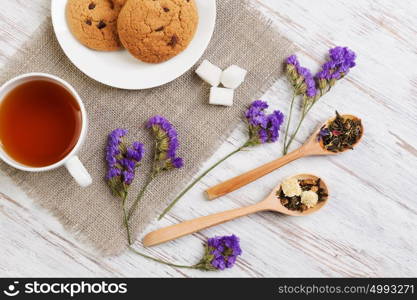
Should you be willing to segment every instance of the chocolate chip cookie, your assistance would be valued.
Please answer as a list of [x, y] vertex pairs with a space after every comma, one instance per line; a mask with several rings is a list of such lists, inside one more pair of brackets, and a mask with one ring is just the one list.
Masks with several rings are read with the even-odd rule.
[[67, 21], [71, 31], [76, 38], [84, 45], [94, 50], [109, 51], [120, 50], [121, 46], [117, 31], [117, 21], [122, 5], [121, 6], [122, 0], [93, 0], [69, 0], [66, 9]]
[[195, 0], [128, 0], [122, 9], [119, 16], [117, 25], [120, 39], [124, 47], [135, 57], [145, 62], [154, 63], [159, 63], [167, 60], [175, 56], [184, 50], [190, 43], [196, 31], [198, 24], [198, 15]]

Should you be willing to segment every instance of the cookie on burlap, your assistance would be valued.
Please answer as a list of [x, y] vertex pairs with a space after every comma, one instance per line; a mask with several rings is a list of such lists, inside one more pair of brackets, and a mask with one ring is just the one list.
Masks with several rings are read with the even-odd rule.
[[196, 31], [198, 24], [198, 14], [195, 2], [194, 0], [128, 0], [121, 11], [118, 20], [118, 30], [120, 39], [124, 47], [134, 56], [140, 60], [151, 63], [159, 63], [167, 60], [175, 56], [184, 50], [190, 43]]
[[110, 0], [69, 0], [66, 9], [67, 21], [71, 31], [76, 38], [84, 45], [94, 50], [109, 51], [117, 50], [121, 48], [121, 44], [117, 32], [117, 19], [121, 9], [122, 5], [118, 4], [123, 0], [117, 0], [118, 2]]

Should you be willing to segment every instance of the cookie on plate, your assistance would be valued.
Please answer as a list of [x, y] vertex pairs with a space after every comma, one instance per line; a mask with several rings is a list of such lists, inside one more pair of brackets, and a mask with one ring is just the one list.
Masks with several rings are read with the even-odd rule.
[[184, 50], [190, 43], [196, 31], [198, 24], [198, 15], [195, 0], [128, 0], [122, 9], [119, 16], [117, 25], [120, 39], [124, 47], [134, 56], [142, 61], [152, 63], [159, 63], [167, 60], [175, 56]]
[[120, 49], [121, 45], [117, 31], [117, 21], [122, 5], [120, 4], [122, 0], [92, 0], [69, 0], [67, 4], [66, 11], [67, 21], [71, 31], [78, 41], [91, 49], [105, 51], [112, 51]]

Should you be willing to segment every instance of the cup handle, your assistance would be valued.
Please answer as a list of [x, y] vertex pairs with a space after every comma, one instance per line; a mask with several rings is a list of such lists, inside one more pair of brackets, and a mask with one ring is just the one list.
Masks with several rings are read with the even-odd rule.
[[81, 187], [85, 187], [89, 186], [92, 182], [92, 179], [90, 175], [84, 166], [79, 159], [78, 156], [72, 156], [66, 161], [65, 165], [67, 169], [72, 176], [75, 180]]

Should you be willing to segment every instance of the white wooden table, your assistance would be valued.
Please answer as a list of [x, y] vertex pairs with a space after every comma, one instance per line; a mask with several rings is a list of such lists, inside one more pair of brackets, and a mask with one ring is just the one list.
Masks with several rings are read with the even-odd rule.
[[[243, 255], [233, 269], [217, 273], [206, 273], [169, 267], [146, 260], [131, 253], [126, 253], [118, 257], [104, 258], [74, 240], [49, 213], [37, 207], [5, 176], [0, 177], [0, 276], [228, 276], [256, 277], [271, 276], [417, 276], [417, 182], [417, 2], [413, 0], [392, 1], [260, 0], [255, 4], [277, 21], [281, 31], [303, 49], [299, 54], [302, 63], [316, 71], [324, 60], [328, 48], [338, 45], [347, 45], [358, 53], [358, 66], [327, 96], [312, 111], [297, 141], [298, 146], [320, 122], [333, 115], [334, 111], [356, 114], [364, 119], [366, 134], [362, 144], [354, 151], [335, 157], [309, 158], [295, 162], [228, 196], [211, 202], [205, 200], [201, 192], [209, 186], [280, 156], [281, 145], [266, 145], [238, 155], [210, 174], [179, 203], [164, 221], [150, 225], [146, 231], [183, 220], [260, 201], [284, 176], [305, 172], [311, 172], [323, 177], [331, 189], [331, 198], [327, 207], [317, 214], [303, 218], [284, 217], [273, 213], [264, 213], [243, 218], [145, 251], [151, 255], [178, 263], [191, 264], [196, 262], [202, 253], [201, 241], [210, 236], [236, 233], [241, 239]], [[0, 65], [4, 64], [32, 34], [48, 13], [50, 0], [3, 0], [0, 15]], [[277, 108], [287, 111], [290, 92], [287, 81], [283, 78], [263, 97]], [[245, 127], [240, 126], [207, 164], [216, 160], [244, 141]]]

